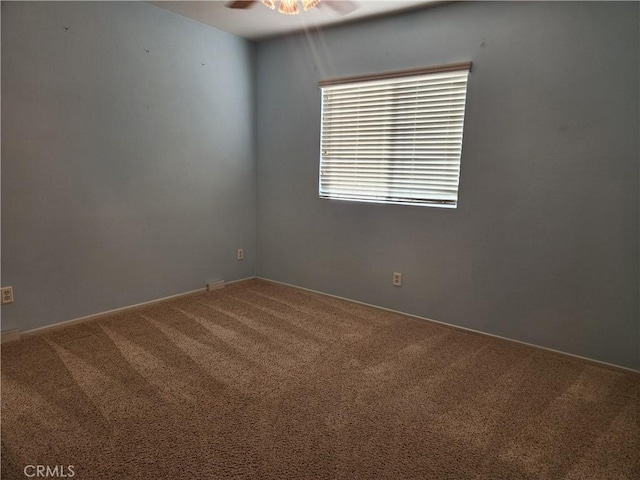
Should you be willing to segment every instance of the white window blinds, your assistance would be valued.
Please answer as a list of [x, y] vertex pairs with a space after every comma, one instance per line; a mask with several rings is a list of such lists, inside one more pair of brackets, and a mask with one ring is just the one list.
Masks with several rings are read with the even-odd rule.
[[466, 93], [470, 63], [466, 63], [415, 71], [384, 74], [370, 80], [350, 79], [321, 82], [322, 96], [322, 120], [319, 195], [323, 198], [394, 204], [453, 206], [457, 205]]

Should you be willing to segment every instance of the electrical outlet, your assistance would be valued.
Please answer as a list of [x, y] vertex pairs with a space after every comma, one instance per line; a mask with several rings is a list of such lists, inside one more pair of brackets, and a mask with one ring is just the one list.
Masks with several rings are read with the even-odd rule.
[[396, 286], [400, 287], [402, 283], [402, 274], [400, 273], [394, 272], [393, 275], [393, 285]]
[[1, 288], [0, 293], [1, 304], [13, 303], [14, 301], [13, 290], [11, 286], [7, 287], [5, 287]]
[[237, 260], [239, 261], [244, 259], [244, 255], [243, 250], [242, 248], [238, 249], [237, 250]]

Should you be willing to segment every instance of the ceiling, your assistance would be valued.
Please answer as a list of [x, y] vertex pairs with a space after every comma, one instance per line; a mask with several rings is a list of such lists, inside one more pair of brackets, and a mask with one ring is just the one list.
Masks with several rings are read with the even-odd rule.
[[[258, 1], [250, 8], [244, 10], [227, 8], [223, 0], [209, 1], [153, 1], [149, 3], [219, 29], [250, 40], [260, 40], [292, 32], [301, 31], [312, 27], [332, 25], [395, 13], [400, 11], [426, 7], [442, 2], [438, 0], [363, 0], [348, 2], [337, 0], [322, 0], [318, 7], [294, 16], [287, 16], [268, 9]], [[350, 3], [354, 9], [349, 8]]]

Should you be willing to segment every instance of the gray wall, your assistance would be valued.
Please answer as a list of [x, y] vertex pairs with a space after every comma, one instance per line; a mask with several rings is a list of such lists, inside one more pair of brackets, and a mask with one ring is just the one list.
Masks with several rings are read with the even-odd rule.
[[[638, 239], [639, 202], [639, 5], [635, 3], [473, 3], [448, 5], [365, 24], [345, 26], [317, 34], [273, 40], [259, 44], [257, 61], [258, 245], [257, 275], [632, 368], [639, 368]], [[317, 199], [320, 114], [319, 79], [466, 61], [474, 62], [469, 84], [458, 209], [372, 205]], [[394, 289], [391, 281], [394, 270], [403, 273], [403, 287]]]
[[[217, 279], [233, 280], [255, 275], [255, 183], [253, 82], [253, 44], [142, 2], [34, 3], [2, 2], [2, 284], [14, 286], [16, 302], [2, 307], [2, 330], [33, 328], [204, 287], [205, 282]], [[246, 260], [237, 263], [234, 250], [243, 246]]]

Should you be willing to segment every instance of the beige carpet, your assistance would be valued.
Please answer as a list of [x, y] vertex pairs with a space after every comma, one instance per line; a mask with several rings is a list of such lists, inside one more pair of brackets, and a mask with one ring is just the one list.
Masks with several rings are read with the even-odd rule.
[[640, 377], [515, 344], [468, 333], [356, 304], [258, 280], [252, 280], [190, 297], [84, 324], [2, 346], [2, 479], [24, 478], [25, 465], [73, 466], [76, 479], [215, 479], [219, 478], [444, 479], [640, 479], [639, 406]]

